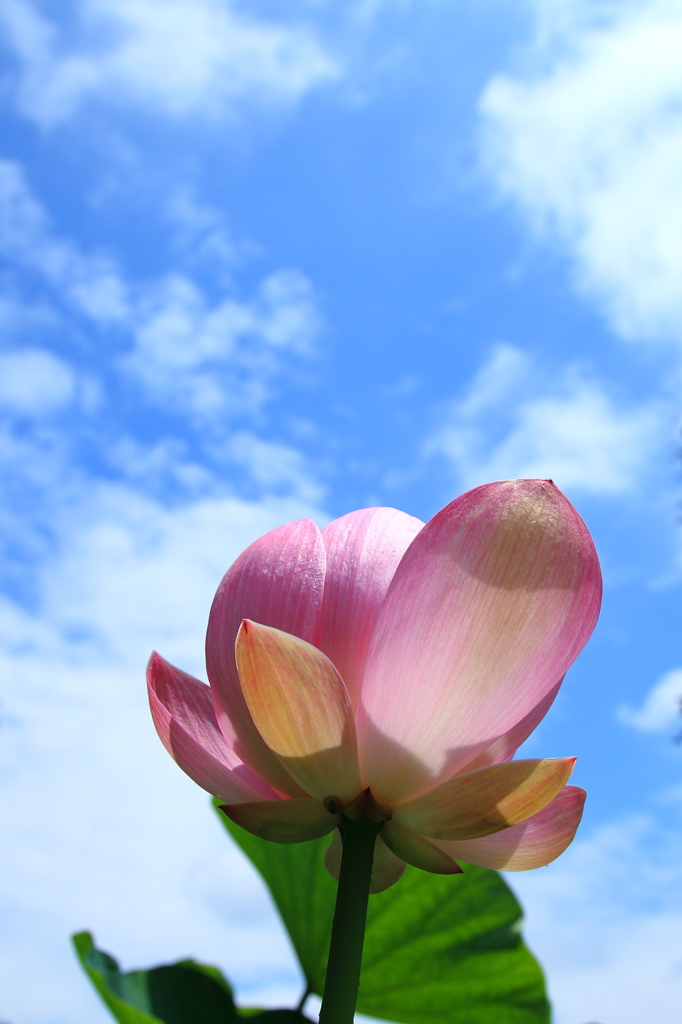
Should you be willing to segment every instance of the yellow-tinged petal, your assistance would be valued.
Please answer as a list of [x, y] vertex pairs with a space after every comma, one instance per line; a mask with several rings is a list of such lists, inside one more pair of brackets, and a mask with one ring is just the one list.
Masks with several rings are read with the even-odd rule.
[[572, 841], [580, 821], [586, 794], [581, 788], [569, 785], [564, 788], [551, 804], [535, 815], [523, 822], [495, 834], [473, 840], [457, 842], [433, 841], [445, 852], [468, 863], [498, 870], [513, 871], [525, 871], [549, 864], [561, 854]]
[[568, 780], [574, 767], [575, 758], [559, 758], [512, 761], [480, 768], [455, 777], [420, 797], [394, 807], [393, 818], [410, 829], [435, 839], [446, 840], [470, 840], [493, 834], [523, 821], [542, 810], [553, 800]]
[[250, 833], [268, 841], [287, 844], [303, 842], [321, 837], [330, 833], [338, 825], [339, 817], [329, 813], [319, 801], [309, 798], [294, 798], [288, 800], [266, 801], [228, 805], [221, 805], [220, 808], [230, 819]]
[[418, 868], [432, 873], [445, 874], [451, 874], [462, 873], [462, 868], [443, 850], [436, 846], [423, 836], [391, 820], [386, 823], [381, 833], [385, 844], [397, 857]]
[[319, 650], [305, 641], [276, 629], [245, 620], [238, 634], [236, 645], [236, 660], [243, 693], [251, 715], [263, 739], [292, 777], [310, 795], [320, 800], [332, 794], [345, 802], [356, 796], [361, 789], [354, 718], [349, 697], [343, 681], [331, 661]]
[[[380, 893], [397, 882], [404, 872], [406, 866], [405, 862], [401, 860], [385, 845], [380, 835], [376, 838], [370, 890], [370, 894]], [[340, 830], [336, 829], [331, 843], [324, 852], [324, 861], [326, 869], [335, 879], [339, 879], [342, 851], [342, 843]]]

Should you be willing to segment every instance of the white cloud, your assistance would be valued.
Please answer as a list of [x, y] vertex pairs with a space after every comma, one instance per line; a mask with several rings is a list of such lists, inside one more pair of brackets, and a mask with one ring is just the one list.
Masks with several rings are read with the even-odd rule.
[[528, 916], [523, 932], [531, 949], [537, 954], [547, 974], [556, 1024], [581, 1024], [594, 1021], [603, 1024], [640, 1024], [644, 1021], [672, 1022], [678, 1020], [682, 977], [682, 849], [675, 808], [667, 808], [667, 823], [651, 817], [614, 821], [584, 839], [581, 835], [564, 855], [546, 869], [508, 876], [511, 884], [519, 894]]
[[[238, 552], [257, 536], [281, 522], [316, 513], [314, 505], [296, 498], [250, 502], [233, 497], [206, 499], [170, 510], [129, 488], [89, 485], [63, 504], [51, 520], [58, 546], [40, 567], [34, 611], [28, 612], [6, 600], [0, 602], [0, 676], [3, 680], [0, 809], [6, 841], [0, 849], [4, 913], [0, 928], [0, 970], [4, 1017], [30, 1024], [106, 1021], [69, 951], [68, 934], [91, 926], [102, 945], [121, 957], [127, 966], [151, 964], [191, 955], [221, 964], [237, 984], [241, 998], [294, 1001], [300, 991], [291, 951], [259, 881], [222, 833], [207, 806], [207, 798], [170, 760], [154, 734], [144, 692], [144, 666], [152, 646], [197, 675], [203, 675], [203, 637], [210, 603], [219, 579]], [[30, 983], [38, 972], [42, 985]]]
[[39, 416], [51, 413], [67, 404], [73, 396], [75, 387], [74, 374], [64, 363], [49, 352], [37, 349], [0, 353], [0, 406], [20, 414]]
[[78, 0], [72, 7], [71, 37], [65, 41], [56, 23], [51, 21], [28, 0], [6, 0], [3, 17], [8, 37], [23, 66], [17, 90], [19, 105], [25, 113], [43, 125], [52, 125], [73, 115], [89, 99], [95, 98], [114, 105], [130, 103], [172, 116], [195, 114], [220, 115], [250, 101], [277, 108], [293, 104], [310, 90], [339, 76], [340, 68], [306, 25], [258, 18], [223, 0]]
[[572, 255], [580, 288], [598, 299], [616, 331], [627, 337], [682, 339], [682, 98], [682, 10], [672, 0], [640, 0], [618, 4], [579, 0], [537, 1], [538, 35], [516, 74], [498, 74], [488, 83], [480, 100], [484, 161], [502, 193], [517, 202], [541, 236], [557, 239]]
[[623, 724], [644, 732], [658, 732], [671, 728], [679, 719], [682, 703], [682, 669], [673, 669], [662, 677], [649, 692], [639, 709], [626, 705], [620, 706], [617, 713], [618, 720]]
[[308, 354], [320, 325], [310, 281], [295, 270], [283, 270], [268, 276], [261, 283], [251, 301], [227, 299], [211, 305], [202, 291], [187, 277], [176, 273], [148, 292], [136, 318], [134, 349], [120, 364], [141, 382], [151, 399], [165, 406], [175, 404], [201, 418], [219, 420], [256, 409], [269, 397], [271, 379], [281, 368], [281, 356], [287, 353]]
[[602, 384], [579, 367], [569, 365], [551, 379], [533, 365], [528, 355], [509, 345], [499, 345], [470, 384], [463, 399], [453, 403], [430, 445], [430, 450], [444, 454], [453, 464], [465, 488], [490, 480], [523, 477], [553, 478], [560, 487], [597, 495], [616, 495], [637, 491], [648, 468], [650, 457], [660, 443], [663, 424], [662, 409], [654, 402], [631, 406], [616, 403]]
[[[76, 1024], [107, 1019], [69, 951], [68, 934], [86, 926], [129, 967], [194, 955], [222, 963], [244, 1000], [293, 1003], [301, 993], [292, 953], [260, 882], [227, 840], [208, 808], [207, 799], [172, 763], [155, 737], [145, 700], [143, 669], [152, 646], [197, 675], [203, 675], [203, 639], [210, 602], [221, 575], [243, 546], [278, 523], [317, 513], [320, 492], [298, 452], [247, 432], [190, 431], [193, 411], [222, 421], [230, 399], [251, 414], [289, 357], [308, 353], [319, 325], [311, 286], [303, 276], [289, 269], [267, 276], [248, 299], [211, 298], [188, 277], [178, 273], [150, 283], [129, 281], [113, 260], [90, 255], [56, 232], [16, 164], [0, 163], [0, 246], [14, 270], [29, 271], [30, 290], [45, 296], [43, 307], [9, 299], [0, 311], [15, 334], [48, 323], [63, 330], [62, 346], [76, 333], [78, 372], [42, 348], [11, 349], [0, 352], [0, 459], [7, 503], [1, 510], [2, 566], [15, 599], [0, 597], [0, 779], [1, 832], [12, 839], [0, 846], [3, 917], [0, 926], [1, 1016], [28, 1024]], [[108, 344], [110, 327], [116, 343], [99, 383], [122, 392], [133, 378], [155, 402], [186, 416], [180, 439], [144, 422], [145, 441], [123, 432], [113, 402], [99, 402], [98, 383], [80, 370], [86, 331]], [[70, 403], [74, 415], [101, 416], [75, 431], [40, 416]], [[241, 479], [252, 500], [227, 492], [225, 468]], [[80, 434], [101, 461], [94, 471], [91, 449], [80, 459]], [[105, 481], [112, 469], [129, 483]], [[148, 495], [171, 493], [167, 504]], [[119, 354], [128, 341], [128, 362]]]

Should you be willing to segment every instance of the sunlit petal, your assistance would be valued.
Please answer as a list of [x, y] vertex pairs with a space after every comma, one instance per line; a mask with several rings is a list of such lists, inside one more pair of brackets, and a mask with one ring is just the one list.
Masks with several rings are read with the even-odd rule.
[[220, 727], [243, 761], [278, 790], [292, 796], [302, 795], [302, 790], [293, 781], [265, 744], [254, 725], [245, 703], [238, 677], [235, 660], [235, 641], [243, 618], [249, 618], [314, 642], [317, 632], [325, 576], [325, 553], [320, 531], [313, 521], [302, 520], [276, 528], [258, 539], [240, 555], [225, 575], [218, 589], [210, 613], [206, 642], [207, 671], [216, 703], [216, 712]]
[[358, 731], [363, 780], [382, 804], [418, 795], [457, 772], [523, 719], [547, 696], [583, 647], [595, 624], [600, 604], [601, 577], [592, 539], [577, 512], [550, 481], [524, 480], [489, 484], [466, 493], [438, 513], [417, 535], [399, 565], [378, 618], [368, 655], [358, 717]]
[[521, 822], [535, 814], [551, 803], [570, 777], [576, 758], [529, 760], [511, 761], [477, 769], [458, 776], [410, 802], [398, 805], [393, 810], [394, 819], [407, 827], [432, 838], [447, 840], [467, 840], [489, 835]]
[[209, 688], [204, 684], [178, 669], [154, 652], [149, 661], [147, 669], [148, 693], [153, 720], [159, 736], [167, 750], [185, 772], [200, 786], [212, 794], [232, 803], [247, 801], [276, 799], [277, 795], [271, 788], [244, 765], [225, 739], [218, 726], [214, 713]]
[[282, 631], [245, 620], [238, 634], [236, 653], [239, 676], [248, 709], [264, 741], [293, 778], [307, 793], [319, 799], [332, 795], [346, 802], [358, 794], [360, 786], [354, 719], [348, 693], [341, 678], [332, 663], [321, 651], [302, 640]]
[[581, 819], [586, 794], [582, 788], [567, 785], [550, 805], [524, 822], [484, 838], [458, 842], [432, 841], [451, 856], [469, 863], [498, 870], [519, 871], [534, 869], [550, 863], [562, 853], [572, 841]]
[[392, 508], [369, 508], [347, 514], [326, 526], [322, 533], [327, 555], [327, 566], [317, 645], [333, 662], [343, 678], [350, 695], [353, 706], [357, 705], [368, 650], [375, 624], [389, 585], [399, 562], [408, 546], [424, 524], [420, 520]]
[[458, 774], [474, 770], [474, 769], [510, 760], [519, 748], [531, 734], [543, 719], [556, 698], [563, 681], [563, 677], [556, 685], [536, 706], [532, 711], [506, 733], [497, 739], [471, 762], [463, 767]]

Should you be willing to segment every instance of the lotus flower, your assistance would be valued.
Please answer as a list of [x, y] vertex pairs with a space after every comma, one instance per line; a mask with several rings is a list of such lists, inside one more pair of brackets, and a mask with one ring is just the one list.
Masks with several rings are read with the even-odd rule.
[[244, 550], [222, 580], [211, 609], [206, 644], [209, 687], [153, 654], [148, 667], [149, 696], [156, 730], [171, 756], [194, 781], [224, 802], [223, 810], [247, 831], [278, 843], [301, 842], [337, 831], [324, 859], [330, 872], [339, 876], [341, 816], [384, 823], [376, 842], [372, 890], [379, 891], [397, 880], [407, 863], [437, 873], [459, 873], [458, 860], [496, 869], [523, 870], [550, 863], [571, 843], [581, 816], [585, 791], [567, 784], [574, 758], [512, 760], [514, 753], [548, 712], [566, 672], [590, 636], [600, 610], [601, 580], [596, 551], [582, 519], [551, 481], [518, 479], [477, 487], [451, 502], [426, 524], [390, 507], [365, 509], [345, 515], [321, 530], [306, 519], [274, 529]]

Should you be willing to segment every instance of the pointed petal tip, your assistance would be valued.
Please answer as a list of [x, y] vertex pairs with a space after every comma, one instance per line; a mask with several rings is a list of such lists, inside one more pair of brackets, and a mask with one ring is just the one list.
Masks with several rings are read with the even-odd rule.
[[162, 670], [166, 666], [170, 666], [169, 662], [155, 650], [152, 650], [146, 665], [146, 678], [149, 685], [153, 685], [157, 673]]
[[213, 795], [235, 802], [268, 799], [275, 795], [271, 787], [247, 768], [220, 731], [215, 715], [209, 687], [171, 664], [154, 652], [147, 667], [147, 687], [152, 718], [158, 734], [168, 753], [193, 781]]

